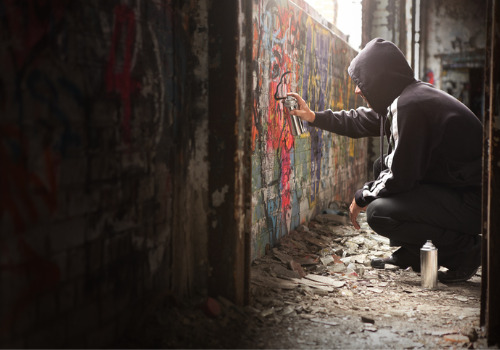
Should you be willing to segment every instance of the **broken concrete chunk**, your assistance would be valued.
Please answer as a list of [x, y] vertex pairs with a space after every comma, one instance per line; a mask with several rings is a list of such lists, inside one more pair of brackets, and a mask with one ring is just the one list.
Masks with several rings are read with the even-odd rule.
[[344, 272], [348, 269], [347, 268], [344, 264], [345, 263], [335, 263], [327, 267], [330, 272], [339, 273]]
[[302, 278], [305, 277], [306, 274], [300, 263], [297, 262], [293, 260], [289, 262], [289, 265], [290, 269], [297, 273], [301, 279]]
[[330, 248], [328, 247], [326, 248], [324, 248], [319, 251], [319, 254], [324, 257], [325, 256], [330, 255], [332, 253]]
[[269, 308], [261, 312], [261, 316], [264, 317], [266, 317], [274, 313], [274, 307], [270, 307], [272, 308]]
[[303, 239], [308, 242], [319, 247], [324, 247], [328, 244], [327, 243], [321, 240], [310, 235], [304, 234]]
[[351, 290], [347, 289], [342, 289], [340, 294], [343, 296], [348, 297], [352, 297], [354, 294]]
[[286, 268], [278, 264], [272, 266], [272, 270], [276, 275], [278, 277], [285, 279], [290, 279], [301, 278], [301, 277], [298, 272]]
[[276, 248], [273, 248], [272, 252], [275, 257], [285, 264], [288, 264], [293, 258], [287, 254], [286, 254], [282, 252]]
[[334, 260], [332, 256], [330, 255], [326, 255], [328, 256], [322, 257], [320, 258], [320, 262], [321, 261], [323, 265], [327, 266], [334, 263]]
[[323, 290], [327, 292], [333, 292], [333, 287], [325, 284], [310, 280], [306, 278], [301, 278], [303, 279], [298, 279], [294, 280], [294, 281], [299, 284], [314, 288], [310, 290], [310, 291], [314, 293], [314, 289], [319, 289]]
[[377, 332], [378, 330], [378, 328], [371, 324], [365, 324], [363, 331]]
[[319, 261], [318, 257], [314, 255], [307, 255], [299, 258], [295, 258], [294, 260], [303, 266], [312, 265], [316, 265]]
[[335, 321], [327, 319], [322, 319], [315, 317], [313, 318], [311, 318], [310, 321], [318, 323], [327, 324], [325, 325], [335, 326], [339, 325], [339, 323]]
[[330, 291], [329, 291], [322, 289], [313, 289], [313, 293], [316, 295], [326, 296], [328, 295]]
[[340, 288], [344, 286], [346, 282], [344, 281], [339, 281], [326, 276], [322, 276], [310, 274], [306, 276], [305, 277], [305, 278], [328, 286], [332, 286], [335, 288]]
[[315, 220], [321, 223], [335, 223], [341, 225], [346, 225], [350, 222], [347, 216], [340, 215], [334, 214], [320, 214], [315, 217]]
[[355, 272], [360, 276], [358, 277], [363, 277], [365, 273], [365, 269], [364, 265], [360, 264], [357, 264], [355, 270]]
[[461, 334], [451, 334], [443, 336], [443, 339], [451, 343], [465, 343], [469, 342], [469, 337], [465, 336]]
[[294, 307], [290, 305], [286, 306], [282, 311], [282, 315], [285, 316], [291, 314], [295, 312], [295, 307]]

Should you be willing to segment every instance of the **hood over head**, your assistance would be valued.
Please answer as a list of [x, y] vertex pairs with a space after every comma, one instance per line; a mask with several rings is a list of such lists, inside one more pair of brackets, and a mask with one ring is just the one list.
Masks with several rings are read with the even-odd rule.
[[395, 44], [380, 38], [376, 38], [367, 43], [366, 45], [352, 61], [348, 69], [348, 73], [360, 89], [374, 111], [385, 116], [388, 107], [401, 93], [407, 86], [415, 81], [414, 74], [405, 57]]

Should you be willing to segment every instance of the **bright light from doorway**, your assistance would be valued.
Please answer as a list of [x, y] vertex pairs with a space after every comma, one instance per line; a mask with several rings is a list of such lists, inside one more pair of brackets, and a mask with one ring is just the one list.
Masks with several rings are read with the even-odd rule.
[[[360, 49], [361, 43], [362, 19], [361, 0], [304, 0], [308, 3], [320, 13], [322, 14], [325, 19], [334, 24], [345, 34], [349, 36], [348, 41], [350, 45], [356, 49]], [[337, 6], [338, 11], [335, 19], [335, 2]]]

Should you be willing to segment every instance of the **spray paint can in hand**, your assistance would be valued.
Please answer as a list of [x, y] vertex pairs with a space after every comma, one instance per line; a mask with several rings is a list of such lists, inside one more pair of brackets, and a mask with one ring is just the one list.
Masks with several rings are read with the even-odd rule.
[[[292, 115], [288, 113], [288, 122], [290, 133], [294, 136], [300, 136], [303, 132], [304, 134], [304, 127], [301, 120], [298, 116]], [[298, 100], [291, 96], [287, 96], [283, 103], [284, 105], [288, 110], [288, 112], [298, 109]]]
[[433, 244], [431, 240], [427, 240], [420, 250], [421, 276], [421, 284], [423, 288], [432, 289], [437, 287], [438, 256], [438, 250]]

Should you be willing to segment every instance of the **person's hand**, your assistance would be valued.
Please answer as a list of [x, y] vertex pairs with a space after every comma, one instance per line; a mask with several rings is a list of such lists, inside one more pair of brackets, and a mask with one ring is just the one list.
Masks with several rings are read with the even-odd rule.
[[314, 122], [315, 118], [315, 112], [311, 111], [307, 104], [301, 97], [301, 96], [296, 93], [291, 92], [286, 95], [291, 96], [297, 99], [299, 106], [299, 108], [289, 112], [291, 113], [289, 114], [295, 115], [304, 120], [310, 123]]
[[359, 207], [355, 201], [355, 199], [354, 198], [349, 208], [349, 217], [351, 221], [351, 222], [355, 228], [356, 229], [360, 229], [360, 226], [357, 221], [357, 218], [360, 212], [366, 210], [366, 207], [363, 208]]

